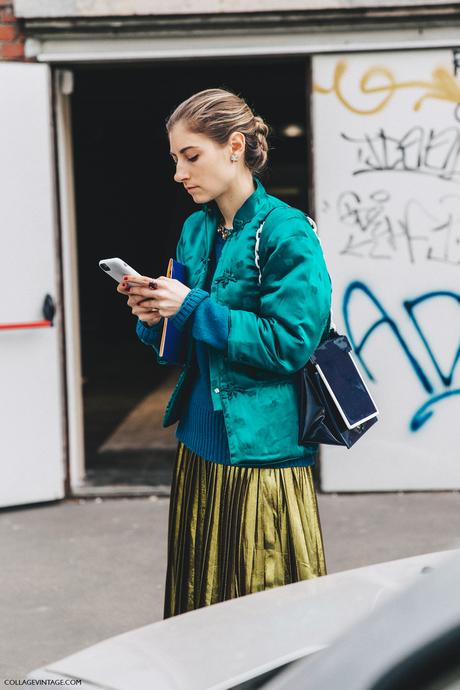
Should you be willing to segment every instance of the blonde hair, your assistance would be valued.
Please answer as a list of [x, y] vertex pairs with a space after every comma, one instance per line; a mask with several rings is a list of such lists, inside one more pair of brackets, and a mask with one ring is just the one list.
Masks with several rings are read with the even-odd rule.
[[256, 175], [261, 173], [267, 164], [268, 152], [267, 136], [269, 132], [269, 127], [260, 116], [255, 115], [244, 99], [227, 90], [216, 88], [210, 88], [194, 94], [178, 105], [166, 121], [166, 130], [168, 134], [176, 123], [183, 120], [192, 132], [203, 134], [222, 145], [226, 143], [229, 137], [235, 130], [244, 134], [246, 143], [244, 158], [246, 166]]

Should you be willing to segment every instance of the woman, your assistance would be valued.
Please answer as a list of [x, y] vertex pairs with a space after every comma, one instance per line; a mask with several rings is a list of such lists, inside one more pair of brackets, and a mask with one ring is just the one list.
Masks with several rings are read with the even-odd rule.
[[177, 247], [177, 260], [186, 265], [188, 287], [174, 279], [126, 276], [116, 289], [123, 294], [129, 293], [128, 303], [137, 319], [136, 332], [141, 341], [158, 352], [164, 317], [187, 335], [187, 359], [165, 412], [163, 426], [179, 421], [176, 432], [178, 443], [171, 490], [164, 618], [252, 592], [326, 574], [326, 567], [312, 471], [317, 447], [297, 445], [298, 423], [296, 373], [306, 363], [329, 325], [331, 286], [319, 241], [305, 214], [268, 194], [257, 177], [266, 165], [268, 127], [239, 96], [221, 89], [207, 89], [191, 96], [177, 107], [166, 123], [175, 171], [174, 180], [183, 186], [201, 208], [186, 219]]

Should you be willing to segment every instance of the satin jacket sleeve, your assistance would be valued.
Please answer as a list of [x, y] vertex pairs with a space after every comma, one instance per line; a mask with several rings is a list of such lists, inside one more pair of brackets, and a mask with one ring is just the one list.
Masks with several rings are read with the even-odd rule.
[[241, 363], [281, 374], [291, 374], [302, 368], [318, 345], [328, 320], [331, 303], [331, 283], [318, 237], [307, 219], [298, 215], [287, 217], [269, 232], [263, 229], [260, 247], [261, 286], [259, 313], [230, 308], [229, 319], [228, 358], [230, 362]]

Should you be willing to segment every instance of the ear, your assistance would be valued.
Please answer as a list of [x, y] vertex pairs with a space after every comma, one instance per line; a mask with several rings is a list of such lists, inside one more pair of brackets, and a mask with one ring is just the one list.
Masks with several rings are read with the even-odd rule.
[[245, 147], [245, 138], [244, 134], [238, 131], [235, 131], [230, 135], [228, 144], [230, 149], [230, 154], [236, 154], [240, 159], [244, 155]]

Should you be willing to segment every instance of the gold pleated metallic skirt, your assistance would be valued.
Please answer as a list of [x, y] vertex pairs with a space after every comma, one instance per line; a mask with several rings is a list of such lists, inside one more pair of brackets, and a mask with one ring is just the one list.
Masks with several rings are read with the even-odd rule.
[[251, 468], [223, 465], [207, 461], [179, 442], [173, 473], [169, 511], [168, 552], [164, 613], [164, 618], [236, 597], [326, 574], [326, 567], [321, 529], [311, 467], [273, 468]]

